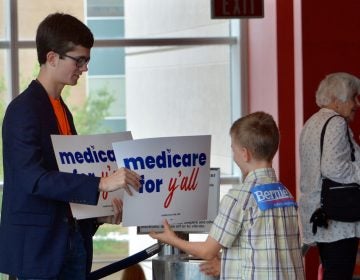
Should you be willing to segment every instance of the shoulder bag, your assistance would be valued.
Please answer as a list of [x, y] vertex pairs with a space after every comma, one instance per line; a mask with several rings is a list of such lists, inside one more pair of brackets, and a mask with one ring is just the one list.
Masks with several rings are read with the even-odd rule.
[[[356, 183], [352, 183], [346, 184], [333, 181], [325, 177], [324, 178], [321, 173], [322, 180], [321, 201], [320, 208], [315, 210], [310, 220], [313, 225], [313, 233], [315, 234], [318, 226], [327, 228], [328, 222], [327, 224], [328, 219], [344, 222], [354, 222], [360, 220], [360, 185]], [[331, 119], [340, 115], [334, 115], [327, 120], [321, 132], [320, 147], [320, 164], [321, 162], [325, 131], [328, 124]], [[350, 138], [349, 129], [347, 129], [347, 136], [351, 150], [351, 161], [355, 161], [354, 148]]]

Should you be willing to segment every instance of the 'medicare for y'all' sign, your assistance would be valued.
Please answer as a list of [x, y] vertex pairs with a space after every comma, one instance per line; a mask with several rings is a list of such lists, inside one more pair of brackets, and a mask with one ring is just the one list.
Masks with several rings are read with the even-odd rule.
[[[210, 174], [209, 189], [208, 202], [207, 219], [205, 220], [194, 221], [190, 222], [178, 223], [172, 226], [172, 229], [177, 232], [196, 233], [208, 233], [210, 230], [212, 224], [218, 213], [219, 200], [220, 192], [220, 168], [210, 168]], [[147, 226], [141, 226], [137, 227], [137, 234], [147, 234], [153, 231], [160, 232], [164, 230], [162, 225], [149, 225]]]
[[161, 225], [165, 217], [171, 224], [176, 223], [203, 220], [207, 219], [207, 208], [209, 187], [210, 165], [210, 151], [211, 137], [207, 135], [194, 136], [166, 137], [123, 141], [112, 143], [118, 165], [118, 167], [126, 167], [138, 173], [142, 177], [140, 191], [131, 196], [124, 192], [123, 219], [123, 226]]
[[[107, 177], [118, 169], [112, 145], [113, 142], [131, 140], [132, 136], [130, 132], [92, 135], [51, 135], [51, 137], [58, 166], [60, 171], [76, 174], [85, 174], [89, 176], [103, 177]], [[74, 203], [70, 203], [74, 218], [81, 219], [113, 215], [112, 199], [116, 197], [121, 199], [123, 195], [123, 191], [120, 190], [112, 192], [101, 192], [97, 206]]]

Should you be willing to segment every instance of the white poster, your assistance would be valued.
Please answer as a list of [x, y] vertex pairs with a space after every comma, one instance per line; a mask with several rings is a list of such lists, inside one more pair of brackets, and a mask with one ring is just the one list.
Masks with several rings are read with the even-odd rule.
[[165, 137], [116, 142], [113, 146], [117, 162], [119, 167], [126, 167], [135, 171], [142, 177], [142, 186], [139, 192], [131, 196], [124, 192], [123, 221], [123, 226], [161, 225], [165, 218], [171, 223], [189, 222], [207, 219], [208, 200], [210, 169], [210, 152], [211, 136], [207, 135], [195, 136]]
[[[53, 145], [59, 170], [63, 172], [82, 174], [90, 176], [107, 177], [118, 169], [112, 145], [113, 142], [128, 140], [132, 139], [131, 132], [91, 135], [51, 135]], [[99, 199], [97, 206], [90, 205], [71, 203], [71, 209], [74, 217], [81, 219], [113, 215], [113, 210], [111, 202], [113, 198], [117, 197], [122, 198], [123, 194], [122, 190], [111, 192], [100, 192]]]
[[[172, 229], [177, 232], [196, 233], [208, 233], [210, 230], [212, 224], [218, 213], [219, 202], [220, 190], [220, 168], [211, 168], [210, 170], [209, 193], [208, 198], [208, 202], [207, 219], [203, 220], [181, 223], [173, 224]], [[158, 232], [163, 230], [163, 225], [157, 225], [155, 226], [151, 225], [146, 226], [141, 226], [137, 228], [137, 234], [147, 234], [152, 231]]]

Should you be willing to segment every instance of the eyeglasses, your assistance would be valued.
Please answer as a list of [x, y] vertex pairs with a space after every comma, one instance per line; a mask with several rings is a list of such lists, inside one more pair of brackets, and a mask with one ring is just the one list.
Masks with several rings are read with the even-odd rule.
[[83, 57], [85, 56], [75, 57], [64, 54], [60, 54], [62, 55], [59, 55], [60, 59], [63, 59], [64, 57], [69, 58], [75, 61], [76, 62], [76, 66], [79, 68], [83, 67], [83, 66], [88, 64], [90, 60], [90, 57]]

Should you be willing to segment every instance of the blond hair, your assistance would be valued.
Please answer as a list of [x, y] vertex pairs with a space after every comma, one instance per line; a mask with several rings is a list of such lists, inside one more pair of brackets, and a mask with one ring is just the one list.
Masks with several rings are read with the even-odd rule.
[[279, 131], [277, 126], [272, 116], [264, 112], [254, 112], [239, 119], [233, 123], [230, 130], [230, 134], [235, 144], [247, 148], [251, 153], [254, 158], [258, 160], [264, 160], [271, 162], [278, 149], [279, 143]]

